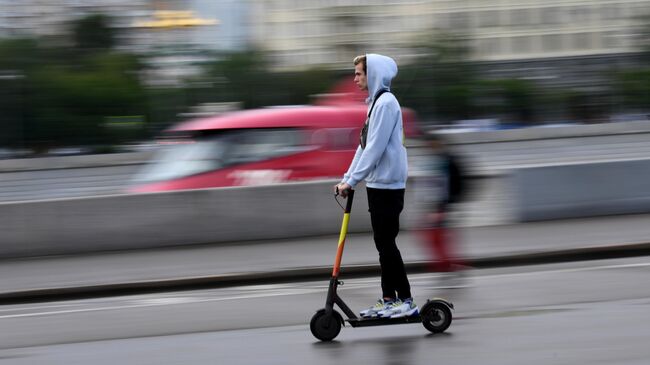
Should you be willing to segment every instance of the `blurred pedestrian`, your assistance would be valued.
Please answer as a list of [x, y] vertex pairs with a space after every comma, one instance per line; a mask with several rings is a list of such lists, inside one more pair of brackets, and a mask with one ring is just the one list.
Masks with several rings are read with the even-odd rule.
[[360, 138], [360, 144], [350, 165], [341, 182], [334, 187], [343, 197], [347, 197], [347, 191], [357, 185], [360, 181], [365, 180], [374, 241], [378, 252], [381, 269], [381, 280], [382, 296], [374, 306], [360, 312], [362, 317], [380, 317], [393, 318], [409, 316], [418, 314], [418, 308], [412, 297], [410, 287], [402, 257], [396, 243], [396, 238], [399, 231], [399, 217], [404, 205], [405, 188], [408, 170], [406, 149], [403, 143], [404, 137], [401, 108], [396, 98], [390, 91], [391, 80], [397, 75], [398, 68], [394, 60], [386, 56], [375, 54], [358, 55], [354, 60], [355, 70], [354, 81], [361, 90], [367, 90], [370, 96], [365, 100], [369, 105], [367, 116]]
[[[420, 159], [419, 169], [422, 173], [421, 177], [416, 180], [416, 200], [420, 205], [422, 214], [420, 227], [423, 241], [432, 255], [431, 260], [431, 267], [432, 271], [457, 274], [466, 266], [457, 251], [458, 247], [457, 236], [450, 223], [450, 214], [455, 204], [461, 202], [467, 194], [467, 184], [464, 171], [464, 167], [459, 157], [453, 154], [441, 138], [433, 134], [425, 135], [427, 151]], [[459, 275], [452, 275], [445, 278], [459, 279]]]

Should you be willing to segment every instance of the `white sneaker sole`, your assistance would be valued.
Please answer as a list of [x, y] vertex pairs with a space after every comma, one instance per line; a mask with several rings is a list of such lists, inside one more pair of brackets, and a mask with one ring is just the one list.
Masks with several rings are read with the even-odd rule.
[[371, 314], [360, 314], [360, 317], [363, 318], [375, 318], [379, 317], [378, 313], [373, 313]]
[[418, 312], [418, 308], [416, 307], [404, 313], [397, 313], [386, 316], [382, 316], [382, 318], [401, 318], [409, 316], [416, 315]]

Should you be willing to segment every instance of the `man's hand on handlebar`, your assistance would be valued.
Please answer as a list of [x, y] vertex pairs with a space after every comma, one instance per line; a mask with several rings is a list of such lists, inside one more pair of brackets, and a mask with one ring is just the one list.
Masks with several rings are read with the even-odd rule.
[[336, 185], [335, 184], [334, 190], [336, 195], [342, 195], [340, 196], [347, 199], [348, 193], [352, 188], [349, 184], [345, 183], [340, 183]]

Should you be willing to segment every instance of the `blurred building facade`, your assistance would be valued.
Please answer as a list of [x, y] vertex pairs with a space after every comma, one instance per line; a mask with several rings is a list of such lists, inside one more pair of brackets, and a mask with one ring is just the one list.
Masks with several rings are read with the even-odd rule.
[[636, 16], [650, 11], [650, 0], [544, 0], [430, 0], [424, 1], [402, 0], [343, 0], [333, 1], [311, 0], [265, 0], [252, 2], [254, 18], [252, 34], [256, 43], [273, 54], [276, 64], [282, 68], [308, 67], [320, 65], [346, 67], [354, 55], [366, 52], [381, 52], [408, 60], [416, 52], [410, 46], [436, 29], [466, 35], [470, 40], [473, 59], [477, 61], [504, 61], [611, 55], [633, 52], [634, 26], [638, 23]]
[[0, 0], [0, 37], [44, 37], [55, 40], [69, 32], [69, 25], [71, 21], [93, 14], [101, 14], [111, 17], [111, 27], [117, 30], [117, 48], [124, 51], [152, 56], [148, 59], [152, 67], [149, 79], [164, 84], [174, 84], [183, 78], [197, 74], [199, 69], [198, 65], [209, 58], [206, 52], [227, 52], [245, 49], [250, 39], [247, 34], [249, 17], [247, 10], [250, 6], [246, 1], [228, 0], [212, 1], [194, 0]]
[[[285, 70], [319, 67], [346, 69], [354, 56], [361, 53], [378, 52], [392, 55], [401, 63], [410, 62], [419, 52], [415, 44], [430, 37], [434, 29], [465, 36], [470, 42], [472, 59], [488, 65], [486, 69], [496, 77], [521, 75], [545, 82], [563, 82], [567, 80], [563, 75], [548, 69], [562, 70], [568, 67], [578, 71], [629, 60], [629, 55], [634, 53], [635, 26], [638, 22], [637, 16], [650, 13], [650, 0], [492, 0], [218, 0], [0, 0], [0, 37], [28, 35], [39, 36], [54, 36], [65, 33], [67, 22], [88, 14], [103, 13], [112, 17], [118, 32], [120, 49], [154, 56], [152, 62], [161, 75], [168, 74], [173, 81], [197, 72], [196, 66], [208, 57], [204, 51], [237, 51], [253, 46], [267, 52], [276, 69]], [[164, 17], [178, 17], [175, 21], [166, 22]]]
[[0, 37], [43, 36], [56, 36], [65, 34], [68, 30], [68, 23], [73, 20], [89, 14], [101, 13], [112, 17], [115, 21], [114, 28], [128, 28], [137, 18], [146, 16], [151, 0], [23, 0], [19, 1], [11, 0], [0, 0]]
[[[68, 31], [67, 24], [71, 21], [87, 15], [100, 13], [111, 17], [113, 28], [127, 31], [120, 32], [121, 39], [120, 46], [136, 51], [145, 51], [153, 47], [172, 43], [190, 45], [203, 49], [214, 50], [237, 50], [245, 48], [248, 42], [248, 5], [246, 1], [228, 0], [213, 1], [195, 0], [19, 0], [0, 0], [0, 37], [41, 36], [52, 36], [63, 35]], [[166, 16], [159, 13], [174, 13], [189, 18], [207, 20], [202, 25], [197, 22], [177, 23], [175, 28], [169, 21], [166, 26], [161, 22], [158, 27], [145, 27], [137, 25]], [[171, 35], [166, 33], [174, 33], [169, 29], [183, 29]], [[192, 12], [183, 15], [179, 12]]]

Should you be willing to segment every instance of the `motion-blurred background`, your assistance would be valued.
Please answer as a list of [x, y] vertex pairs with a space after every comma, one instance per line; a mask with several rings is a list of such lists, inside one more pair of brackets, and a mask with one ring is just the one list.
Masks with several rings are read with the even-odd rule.
[[0, 0], [0, 158], [27, 157], [55, 154], [122, 152], [127, 146], [147, 141], [172, 124], [194, 116], [214, 114], [228, 109], [307, 103], [317, 94], [327, 92], [341, 77], [351, 77], [351, 59], [358, 54], [375, 52], [394, 56], [401, 68], [394, 89], [403, 105], [415, 109], [423, 124], [455, 124], [496, 128], [564, 123], [596, 123], [646, 119], [650, 103], [650, 17], [649, 0], [535, 1], [515, 0], [343, 1], [294, 0], [222, 1], [178, 0]]
[[[644, 161], [650, 151], [648, 140], [650, 103], [650, 0], [588, 1], [553, 0], [544, 2], [516, 0], [341, 1], [58, 0], [0, 1], [0, 202], [17, 202], [118, 194], [274, 183], [340, 177], [353, 155], [364, 108], [354, 93], [352, 59], [359, 54], [376, 52], [394, 57], [401, 68], [392, 88], [404, 108], [408, 130], [445, 133], [453, 150], [464, 157], [465, 173], [476, 181], [471, 200], [479, 203], [465, 207], [471, 225], [650, 211]], [[69, 221], [42, 228], [43, 232], [109, 229], [106, 219], [114, 211], [126, 221], [112, 223], [119, 231], [128, 222], [153, 221], [152, 225], [174, 227], [141, 207], [188, 219], [172, 194], [156, 202], [128, 200], [139, 208], [128, 210], [139, 216], [128, 218], [122, 201], [93, 200], [88, 215], [80, 205], [61, 207], [29, 205], [34, 212], [6, 213], [5, 224], [14, 230], [3, 238], [17, 248], [22, 241], [52, 244], [55, 238], [29, 240], [27, 221], [44, 212], [63, 211], [70, 215]], [[426, 154], [413, 132], [406, 135], [410, 158]], [[264, 196], [239, 208], [269, 216], [260, 209], [272, 199]], [[185, 227], [188, 232], [206, 231], [200, 242], [215, 235], [205, 228]], [[204, 209], [219, 215], [220, 197]], [[135, 236], [158, 239], [147, 230], [124, 240], [133, 242]], [[95, 221], [83, 223], [78, 218], [98, 215]], [[417, 176], [417, 164], [411, 164], [411, 176]], [[321, 105], [315, 108], [298, 108], [307, 104]], [[62, 242], [75, 241], [64, 234]], [[317, 226], [313, 218], [305, 225]], [[323, 97], [336, 101], [323, 104]]]
[[[231, 364], [425, 364], [434, 359], [445, 364], [647, 364], [650, 357], [646, 319], [650, 315], [647, 256], [650, 249], [650, 0], [0, 0], [0, 329], [0, 361], [4, 364], [226, 363]], [[369, 331], [345, 329], [338, 342], [315, 344], [307, 328], [310, 316], [324, 304], [342, 214], [331, 191], [352, 158], [367, 109], [353, 83], [353, 57], [365, 53], [381, 53], [395, 58], [400, 69], [392, 90], [402, 104], [410, 166], [406, 200], [398, 241], [419, 305], [432, 296], [454, 300], [457, 316], [448, 334], [431, 336], [412, 326]], [[461, 162], [469, 193], [449, 214], [451, 252], [476, 269], [457, 277], [428, 272], [426, 264], [439, 260], [415, 227], [418, 217], [414, 192], [428, 172], [416, 166], [430, 154], [420, 132], [439, 134]], [[378, 264], [362, 185], [355, 199], [342, 272], [346, 282], [342, 295], [355, 311], [373, 303], [379, 288]]]

